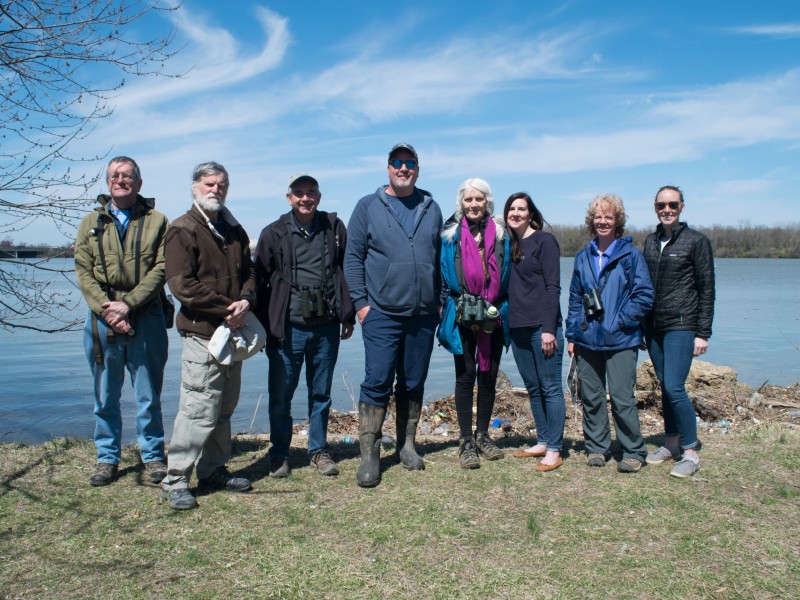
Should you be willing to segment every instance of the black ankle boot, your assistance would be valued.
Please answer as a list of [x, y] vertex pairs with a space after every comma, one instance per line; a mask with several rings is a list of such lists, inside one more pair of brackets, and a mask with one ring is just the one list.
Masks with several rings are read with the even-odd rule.
[[380, 446], [382, 435], [381, 429], [386, 414], [386, 408], [362, 402], [359, 405], [359, 436], [361, 456], [361, 462], [356, 477], [358, 485], [362, 487], [376, 487], [381, 481], [380, 467]]

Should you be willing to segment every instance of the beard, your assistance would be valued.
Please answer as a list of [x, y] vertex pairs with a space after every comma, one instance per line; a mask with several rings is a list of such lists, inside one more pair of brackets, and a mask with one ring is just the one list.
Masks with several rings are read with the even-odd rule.
[[221, 199], [212, 194], [209, 194], [204, 196], [200, 195], [195, 195], [195, 200], [200, 207], [202, 209], [206, 212], [217, 213], [224, 205], [224, 199]]

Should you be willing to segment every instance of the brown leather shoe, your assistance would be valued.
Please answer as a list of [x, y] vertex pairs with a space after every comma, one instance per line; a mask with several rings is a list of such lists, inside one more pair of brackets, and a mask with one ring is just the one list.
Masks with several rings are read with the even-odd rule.
[[527, 458], [544, 457], [546, 454], [546, 450], [539, 452], [530, 452], [524, 449], [518, 449], [512, 454], [516, 458]]
[[562, 458], [560, 456], [555, 463], [551, 465], [547, 465], [540, 463], [536, 465], [535, 470], [541, 472], [547, 472], [552, 471], [562, 466], [563, 462]]

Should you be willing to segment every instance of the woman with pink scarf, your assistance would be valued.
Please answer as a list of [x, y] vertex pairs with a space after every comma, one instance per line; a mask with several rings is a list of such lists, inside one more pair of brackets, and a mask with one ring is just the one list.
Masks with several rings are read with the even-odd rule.
[[[481, 456], [487, 461], [504, 458], [504, 452], [495, 445], [488, 432], [495, 400], [496, 381], [503, 346], [510, 343], [507, 326], [507, 294], [510, 269], [508, 239], [503, 221], [492, 216], [494, 204], [490, 185], [482, 179], [472, 178], [462, 183], [458, 190], [455, 213], [447, 220], [442, 234], [441, 269], [443, 284], [442, 298], [443, 312], [437, 337], [442, 345], [453, 354], [456, 374], [455, 402], [460, 431], [459, 455], [461, 468], [479, 469]], [[473, 437], [473, 390], [476, 380], [478, 385], [476, 427]]]

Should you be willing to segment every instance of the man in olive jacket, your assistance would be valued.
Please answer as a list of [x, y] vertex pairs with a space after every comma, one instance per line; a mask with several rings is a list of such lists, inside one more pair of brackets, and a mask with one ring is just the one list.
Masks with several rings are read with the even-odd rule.
[[99, 462], [89, 484], [95, 486], [107, 485], [116, 478], [121, 455], [122, 422], [120, 400], [126, 367], [130, 374], [137, 402], [136, 430], [139, 447], [149, 481], [159, 483], [167, 473], [164, 463], [164, 434], [160, 398], [167, 355], [167, 333], [160, 295], [164, 286], [164, 247], [168, 221], [164, 215], [154, 210], [155, 199], [139, 196], [142, 183], [140, 169], [132, 158], [121, 156], [110, 160], [107, 170], [108, 195], [98, 195], [99, 208], [84, 217], [79, 227], [74, 252], [78, 285], [89, 307], [84, 333], [84, 346], [94, 378], [95, 404], [95, 440]]
[[240, 492], [251, 490], [250, 480], [230, 475], [225, 466], [231, 455], [231, 417], [239, 400], [242, 361], [235, 361], [228, 365], [218, 363], [209, 350], [209, 341], [218, 327], [226, 322], [232, 331], [242, 327], [248, 312], [255, 304], [255, 270], [250, 256], [248, 236], [225, 205], [229, 182], [228, 172], [218, 162], [207, 162], [196, 166], [193, 176], [193, 206], [187, 213], [175, 220], [166, 235], [166, 277], [170, 290], [181, 303], [176, 325], [183, 339], [181, 396], [169, 449], [168, 473], [162, 484], [162, 496], [174, 510], [189, 509], [198, 506], [187, 486], [194, 467], [201, 486]]

